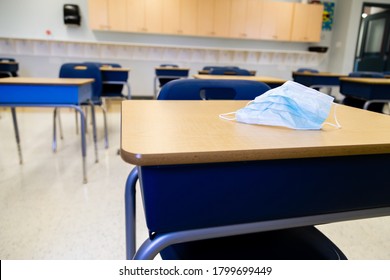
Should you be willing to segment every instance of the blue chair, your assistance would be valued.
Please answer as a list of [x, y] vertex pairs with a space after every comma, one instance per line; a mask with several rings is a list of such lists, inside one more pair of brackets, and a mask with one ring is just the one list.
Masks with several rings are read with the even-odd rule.
[[14, 58], [12, 58], [0, 57], [0, 78], [7, 77], [17, 77], [18, 75], [17, 73], [19, 69], [19, 67], [18, 62], [17, 64]]
[[162, 88], [158, 97], [158, 100], [252, 100], [261, 94], [269, 90], [271, 88], [264, 83], [256, 81], [242, 80], [212, 80], [190, 79], [184, 79], [182, 80], [177, 80], [169, 82]]
[[[377, 102], [374, 100], [370, 100], [369, 103], [373, 102], [372, 103], [372, 104], [367, 105], [367, 100], [362, 99], [355, 95], [346, 94], [344, 90], [344, 88], [341, 88], [340, 91], [345, 97], [341, 102], [345, 105], [357, 108], [365, 108], [368, 110], [380, 113], [384, 112], [383, 111], [384, 103], [388, 103], [384, 101]], [[379, 72], [365, 71], [356, 71], [349, 73], [348, 77], [365, 78], [382, 78], [382, 79], [386, 78], [384, 73]], [[355, 93], [358, 95], [358, 92]], [[342, 87], [344, 87], [343, 83]]]
[[204, 65], [203, 70], [208, 71], [210, 71], [212, 69], [224, 68], [231, 69], [240, 69], [239, 67], [235, 66], [205, 66]]
[[318, 73], [320, 72], [316, 69], [310, 68], [298, 68], [296, 72], [301, 73]]
[[[108, 148], [108, 136], [107, 129], [106, 112], [102, 104], [101, 94], [102, 92], [102, 77], [101, 72], [99, 66], [94, 63], [66, 63], [61, 66], [59, 73], [59, 78], [91, 78], [95, 80], [92, 84], [92, 97], [89, 103], [83, 103], [79, 105], [91, 107], [92, 114], [92, 122], [95, 146], [95, 151], [97, 156], [96, 141], [97, 143], [96, 132], [96, 124], [95, 117], [94, 106], [99, 106], [102, 108], [104, 120], [105, 146], [105, 148]], [[56, 149], [56, 117], [57, 109], [55, 109], [54, 121], [53, 144], [53, 151], [57, 150]], [[76, 119], [76, 124], [78, 123]]]
[[232, 75], [247, 76], [251, 76], [251, 74], [248, 70], [244, 69], [236, 68], [225, 67], [221, 67], [219, 68], [212, 68], [209, 70], [209, 74], [212, 75]]
[[189, 74], [189, 69], [187, 69], [179, 68], [179, 66], [175, 64], [161, 64], [160, 66], [155, 69], [154, 88], [154, 96], [157, 97], [158, 92], [159, 88], [161, 88], [167, 83], [174, 80], [179, 79], [188, 78]]

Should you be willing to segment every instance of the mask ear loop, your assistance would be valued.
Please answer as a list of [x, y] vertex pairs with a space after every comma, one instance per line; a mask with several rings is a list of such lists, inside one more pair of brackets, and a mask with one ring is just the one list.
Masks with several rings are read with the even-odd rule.
[[340, 129], [342, 127], [338, 121], [336, 112], [336, 108], [340, 105], [337, 104], [334, 104], [334, 111], [333, 109], [334, 115], [334, 119], [336, 124], [334, 124], [329, 122], [325, 122], [324, 125], [328, 125], [338, 128], [336, 129]]
[[[230, 115], [236, 114], [236, 112], [230, 112], [228, 113], [224, 113], [219, 115], [220, 118], [223, 119], [231, 121], [236, 120], [236, 117], [226, 117]], [[253, 101], [252, 99], [251, 101], [249, 101], [246, 105], [246, 106], [254, 102]]]
[[226, 117], [230, 115], [236, 114], [236, 112], [230, 112], [228, 113], [224, 113], [219, 115], [219, 118], [231, 121], [236, 120], [236, 117]]

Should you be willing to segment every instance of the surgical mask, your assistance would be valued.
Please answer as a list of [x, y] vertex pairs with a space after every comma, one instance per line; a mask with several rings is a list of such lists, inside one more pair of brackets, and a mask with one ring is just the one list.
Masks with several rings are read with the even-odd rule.
[[[235, 112], [220, 115], [221, 119], [236, 120], [243, 123], [286, 127], [301, 130], [317, 130], [322, 128], [324, 124], [328, 124], [340, 128], [335, 114], [335, 124], [328, 123], [324, 123], [329, 114], [334, 98], [330, 96], [313, 89], [292, 81], [288, 81], [281, 86], [273, 89], [257, 97], [243, 108]], [[231, 114], [235, 114], [235, 118], [226, 117]]]

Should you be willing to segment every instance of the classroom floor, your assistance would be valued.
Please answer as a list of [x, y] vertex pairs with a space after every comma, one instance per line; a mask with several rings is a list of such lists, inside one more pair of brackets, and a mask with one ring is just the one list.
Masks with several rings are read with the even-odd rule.
[[[52, 123], [52, 109], [17, 109], [24, 161], [23, 165], [19, 165], [10, 110], [0, 107], [0, 259], [81, 259], [96, 260], [125, 259], [124, 198], [124, 184], [132, 166], [124, 162], [117, 153], [120, 144], [120, 116], [118, 104], [109, 104], [108, 122], [110, 147], [106, 150], [103, 145], [103, 136], [102, 115], [97, 107], [99, 154], [99, 163], [95, 163], [93, 145], [90, 126], [87, 138], [87, 164], [88, 184], [82, 184], [82, 180], [80, 136], [76, 134], [74, 112], [67, 109], [61, 109], [64, 137], [59, 143], [57, 154], [51, 151]], [[377, 218], [318, 226], [346, 255], [350, 259], [390, 259], [390, 217]], [[137, 246], [147, 237], [142, 210], [142, 205], [137, 203]], [[383, 184], [388, 184], [384, 177]]]

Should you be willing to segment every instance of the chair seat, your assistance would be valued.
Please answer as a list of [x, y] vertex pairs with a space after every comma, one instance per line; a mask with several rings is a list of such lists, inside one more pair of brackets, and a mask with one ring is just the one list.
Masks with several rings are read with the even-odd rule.
[[183, 260], [235, 260], [239, 259], [243, 260], [346, 260], [347, 258], [338, 247], [321, 232], [313, 226], [303, 227], [266, 232], [203, 240], [177, 244], [168, 247], [160, 253], [162, 258], [168, 260], [178, 259]]

